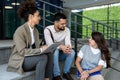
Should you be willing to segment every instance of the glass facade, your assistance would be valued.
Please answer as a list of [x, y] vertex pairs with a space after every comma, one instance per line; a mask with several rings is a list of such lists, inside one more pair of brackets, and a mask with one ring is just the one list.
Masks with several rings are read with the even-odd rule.
[[[20, 19], [17, 14], [17, 10], [22, 0], [0, 0], [0, 40], [5, 39], [12, 39], [13, 37], [13, 35], [17, 27], [19, 27], [23, 22], [24, 21]], [[45, 7], [46, 11], [44, 13], [43, 8], [43, 4], [40, 0], [36, 0], [36, 3], [40, 11], [40, 15], [43, 16], [44, 14], [46, 15], [42, 18], [48, 19], [44, 22], [43, 23], [43, 19], [41, 20], [39, 25], [37, 27], [40, 33], [41, 32], [43, 31], [43, 28], [40, 27], [44, 27], [53, 23], [49, 21], [52, 21], [52, 17], [54, 13], [57, 12], [61, 11], [60, 10], [56, 8], [54, 8], [51, 6], [46, 4]], [[62, 1], [58, 0], [45, 0], [45, 1], [55, 5], [63, 7], [62, 6]], [[48, 12], [52, 12], [53, 14], [52, 14]]]
[[3, 7], [2, 9], [3, 5], [3, 1], [1, 0], [0, 1], [0, 40], [2, 38], [3, 32], [3, 25], [2, 27], [3, 23]]

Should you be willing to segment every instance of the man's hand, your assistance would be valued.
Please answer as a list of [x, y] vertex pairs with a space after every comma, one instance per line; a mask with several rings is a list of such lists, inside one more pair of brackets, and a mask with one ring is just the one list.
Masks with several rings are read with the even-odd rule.
[[65, 53], [71, 53], [71, 47], [68, 45], [60, 45], [60, 49]]

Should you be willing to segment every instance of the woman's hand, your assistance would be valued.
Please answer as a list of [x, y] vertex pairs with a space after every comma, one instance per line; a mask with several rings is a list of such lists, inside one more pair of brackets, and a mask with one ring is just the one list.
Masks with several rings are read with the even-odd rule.
[[45, 45], [41, 47], [42, 51], [40, 52], [42, 52], [48, 48], [48, 47], [49, 46]]
[[88, 71], [84, 71], [81, 73], [81, 77], [80, 80], [86, 80], [89, 76], [89, 72]]

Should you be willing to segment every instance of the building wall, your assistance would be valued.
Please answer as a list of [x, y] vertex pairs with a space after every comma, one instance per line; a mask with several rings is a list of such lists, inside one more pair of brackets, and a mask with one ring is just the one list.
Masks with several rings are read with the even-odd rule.
[[3, 37], [3, 7], [2, 9], [3, 5], [3, 1], [1, 0], [0, 1], [0, 39], [4, 38]]

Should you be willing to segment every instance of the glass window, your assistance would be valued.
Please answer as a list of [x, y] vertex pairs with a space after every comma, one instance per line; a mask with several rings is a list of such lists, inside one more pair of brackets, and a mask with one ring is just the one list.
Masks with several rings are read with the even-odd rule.
[[[17, 10], [18, 9], [20, 4], [23, 0], [0, 0], [0, 39], [12, 39], [13, 37], [13, 35], [15, 31], [23, 22], [23, 20], [18, 17]], [[44, 26], [45, 27], [49, 25], [54, 24], [50, 22], [54, 19], [52, 18], [54, 13], [59, 12], [60, 10], [56, 8], [54, 8], [51, 6], [46, 4], [45, 6], [46, 6], [45, 12], [45, 16], [43, 18], [43, 2], [39, 1], [41, 0], [36, 0], [36, 3], [39, 9], [40, 13], [40, 14], [42, 18], [39, 25], [37, 27], [40, 33], [43, 33], [43, 24]], [[46, 1], [55, 5], [59, 6], [61, 5], [61, 1], [60, 0], [56, 0], [52, 1], [54, 0], [46, 0]], [[54, 1], [56, 1], [58, 2], [54, 3]], [[45, 19], [45, 22], [44, 21]], [[44, 24], [45, 23], [45, 26]]]

